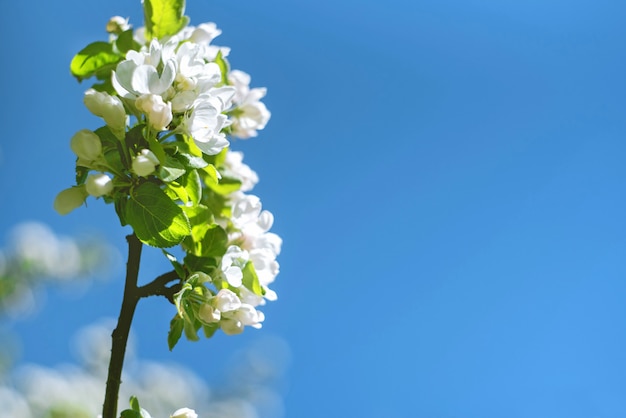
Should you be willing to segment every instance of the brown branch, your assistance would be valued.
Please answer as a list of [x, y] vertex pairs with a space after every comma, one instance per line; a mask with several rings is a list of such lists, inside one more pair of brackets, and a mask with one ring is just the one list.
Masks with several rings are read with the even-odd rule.
[[138, 293], [140, 298], [152, 296], [165, 296], [172, 304], [174, 294], [180, 290], [180, 284], [178, 283], [168, 287], [166, 285], [174, 281], [180, 280], [176, 271], [171, 271], [158, 277], [151, 282], [138, 288]]
[[116, 418], [120, 384], [123, 365], [128, 338], [132, 321], [137, 304], [140, 298], [138, 291], [137, 284], [142, 247], [142, 244], [134, 233], [126, 237], [129, 246], [126, 276], [123, 299], [117, 325], [112, 334], [112, 346], [103, 409], [103, 418]]

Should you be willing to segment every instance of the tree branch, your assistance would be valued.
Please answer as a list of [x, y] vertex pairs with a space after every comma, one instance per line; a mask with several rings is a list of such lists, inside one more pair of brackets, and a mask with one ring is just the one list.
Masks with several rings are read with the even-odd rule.
[[168, 287], [166, 285], [174, 281], [180, 280], [176, 271], [171, 271], [158, 277], [151, 282], [138, 288], [138, 294], [140, 298], [152, 296], [164, 296], [173, 304], [173, 295], [180, 290], [180, 284], [176, 284], [172, 286]]
[[129, 246], [125, 286], [123, 300], [117, 325], [112, 334], [112, 346], [103, 409], [103, 418], [116, 418], [120, 384], [123, 365], [128, 338], [135, 309], [140, 297], [137, 286], [137, 282], [142, 248], [142, 244], [134, 233], [126, 237]]

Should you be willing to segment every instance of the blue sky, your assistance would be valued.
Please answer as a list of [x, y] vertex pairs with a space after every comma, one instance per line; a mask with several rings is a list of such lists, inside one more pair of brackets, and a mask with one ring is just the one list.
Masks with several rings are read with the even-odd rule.
[[[285, 393], [286, 417], [607, 418], [626, 416], [626, 274], [625, 169], [626, 97], [625, 3], [617, 1], [492, 1], [425, 0], [291, 2], [282, 0], [228, 2], [188, 0], [187, 11], [193, 25], [212, 20], [224, 31], [215, 44], [231, 46], [230, 64], [251, 74], [254, 85], [268, 87], [266, 103], [274, 116], [258, 139], [233, 144], [262, 179], [255, 192], [276, 218], [274, 230], [285, 239], [276, 289], [280, 299], [267, 307], [264, 330], [180, 345], [170, 355], [164, 338], [173, 309], [164, 300], [149, 300], [139, 306], [135, 326], [141, 356], [162, 361], [202, 358], [198, 372], [211, 379], [220, 357], [264, 333], [285, 337], [294, 352]], [[54, 195], [73, 181], [73, 161], [68, 139], [80, 128], [96, 128], [99, 123], [81, 104], [84, 88], [70, 77], [68, 67], [73, 54], [92, 41], [105, 38], [104, 25], [111, 15], [129, 16], [137, 27], [143, 18], [139, 1], [51, 1], [3, 2], [0, 23], [4, 44], [0, 80], [4, 99], [0, 145], [1, 235], [20, 221], [34, 219], [49, 223], [59, 233], [99, 232], [125, 253], [125, 240], [112, 209], [98, 201], [63, 218], [52, 211]], [[71, 359], [67, 341], [78, 326], [118, 313], [122, 282], [120, 277], [78, 299], [52, 291], [40, 316], [15, 325], [25, 344], [22, 360], [53, 364]], [[141, 277], [147, 281], [168, 268], [154, 252], [147, 251]]]

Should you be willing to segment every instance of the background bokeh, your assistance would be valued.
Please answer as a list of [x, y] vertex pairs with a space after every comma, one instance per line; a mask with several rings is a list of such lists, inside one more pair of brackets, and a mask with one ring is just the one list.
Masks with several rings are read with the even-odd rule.
[[[192, 343], [182, 341], [170, 354], [165, 338], [174, 307], [155, 297], [139, 304], [134, 329], [138, 356], [160, 362], [183, 361], [211, 383], [229, 373], [224, 358], [264, 334], [287, 340], [292, 358], [282, 390], [286, 417], [605, 418], [626, 416], [626, 221], [625, 168], [626, 98], [626, 3], [615, 0], [498, 1], [494, 0], [348, 0], [297, 2], [284, 0], [228, 1], [188, 0], [187, 13], [195, 24], [213, 20], [224, 32], [214, 43], [231, 47], [231, 66], [251, 73], [253, 86], [267, 86], [272, 120], [258, 138], [232, 144], [262, 179], [254, 191], [277, 219], [273, 230], [284, 238], [280, 273], [274, 286], [280, 300], [267, 306], [264, 329]], [[126, 229], [120, 228], [112, 208], [90, 198], [88, 206], [62, 218], [51, 209], [55, 194], [73, 183], [74, 160], [68, 140], [79, 129], [101, 126], [81, 103], [84, 89], [68, 74], [71, 57], [90, 41], [107, 38], [103, 27], [110, 16], [123, 15], [140, 27], [143, 15], [139, 1], [55, 1], [1, 2], [2, 61], [0, 68], [2, 99], [0, 154], [0, 234], [6, 235], [13, 225], [31, 218], [49, 224], [57, 233], [101, 235], [124, 255]], [[116, 266], [111, 280], [97, 283], [79, 297], [65, 290], [51, 290], [39, 314], [14, 323], [13, 330], [23, 340], [19, 361], [51, 365], [71, 359], [70, 339], [77, 329], [100, 318], [117, 316], [121, 297], [123, 265]], [[157, 251], [146, 250], [140, 278], [145, 282], [169, 268]]]

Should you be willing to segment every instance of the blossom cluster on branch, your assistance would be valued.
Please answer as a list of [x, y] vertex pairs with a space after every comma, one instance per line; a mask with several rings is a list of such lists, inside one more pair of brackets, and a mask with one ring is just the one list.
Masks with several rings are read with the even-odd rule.
[[[229, 150], [232, 138], [245, 139], [256, 136], [269, 120], [270, 113], [261, 101], [267, 91], [263, 88], [250, 88], [250, 75], [242, 71], [229, 69], [229, 48], [214, 45], [213, 41], [221, 32], [213, 22], [190, 27], [179, 2], [145, 1], [145, 27], [133, 29], [125, 18], [115, 17], [108, 22], [109, 41], [91, 43], [75, 56], [70, 66], [72, 74], [80, 81], [95, 77], [96, 83], [84, 93], [84, 103], [91, 113], [103, 120], [105, 125], [95, 130], [81, 129], [71, 138], [70, 145], [76, 156], [76, 185], [62, 191], [55, 197], [54, 208], [64, 215], [82, 205], [89, 196], [113, 205], [122, 225], [129, 225], [142, 243], [162, 249], [178, 277], [177, 292], [171, 299], [176, 307], [168, 339], [171, 350], [183, 334], [190, 340], [198, 340], [200, 331], [208, 338], [220, 329], [228, 335], [241, 333], [245, 326], [260, 328], [265, 317], [258, 306], [277, 298], [270, 286], [280, 269], [276, 260], [283, 241], [271, 231], [273, 215], [262, 208], [260, 198], [249, 193], [258, 180], [256, 173], [243, 162], [243, 154]], [[164, 249], [179, 245], [185, 255], [180, 259]]]

